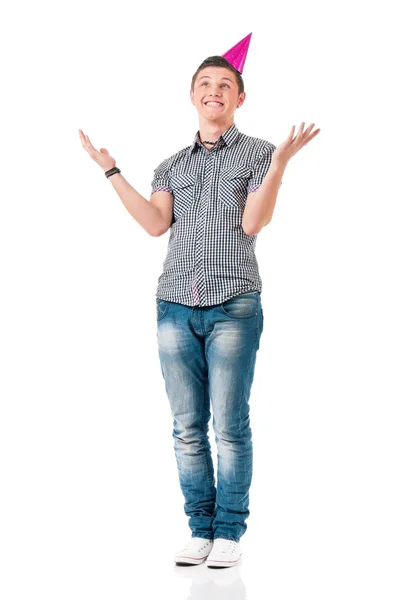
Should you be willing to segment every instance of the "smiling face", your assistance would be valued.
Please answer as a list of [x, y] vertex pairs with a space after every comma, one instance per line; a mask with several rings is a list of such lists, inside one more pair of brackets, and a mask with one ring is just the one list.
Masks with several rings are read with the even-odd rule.
[[223, 67], [210, 66], [203, 69], [198, 73], [194, 86], [190, 93], [192, 103], [196, 108], [200, 117], [210, 121], [223, 122], [233, 122], [234, 113], [238, 105], [242, 105], [246, 96], [245, 92], [239, 93], [238, 84], [234, 75], [231, 70]]

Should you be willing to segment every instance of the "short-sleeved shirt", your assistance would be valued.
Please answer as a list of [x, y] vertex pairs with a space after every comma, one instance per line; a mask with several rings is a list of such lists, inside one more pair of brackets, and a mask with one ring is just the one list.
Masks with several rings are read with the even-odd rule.
[[209, 152], [201, 143], [199, 130], [195, 136], [193, 143], [165, 160], [155, 169], [152, 184], [152, 192], [163, 190], [170, 192], [174, 197], [172, 222], [170, 229], [167, 253], [157, 287], [155, 297], [189, 306], [205, 307], [219, 304], [234, 296], [251, 291], [262, 291], [262, 283], [255, 254], [256, 235], [248, 236], [242, 228], [242, 219], [248, 193], [255, 191], [259, 188], [270, 166], [272, 155], [276, 146], [268, 141], [246, 135], [238, 131], [234, 123], [219, 138]]

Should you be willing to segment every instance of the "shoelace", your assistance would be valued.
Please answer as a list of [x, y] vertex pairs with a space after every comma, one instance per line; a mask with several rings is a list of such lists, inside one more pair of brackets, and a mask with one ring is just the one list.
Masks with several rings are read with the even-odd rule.
[[[210, 544], [211, 544], [212, 540], [208, 541], [206, 543], [199, 548], [198, 547], [198, 551], [200, 551], [204, 549]], [[184, 550], [187, 550], [188, 548], [188, 543], [184, 548]]]
[[[233, 540], [223, 540], [222, 542], [218, 542], [217, 545], [221, 545], [220, 551], [223, 553], [231, 553], [235, 552], [237, 543]], [[214, 540], [215, 542], [220, 538], [216, 538], [218, 539]]]
[[212, 542], [208, 541], [200, 548], [199, 547], [199, 551], [200, 551], [206, 548], [206, 547]]

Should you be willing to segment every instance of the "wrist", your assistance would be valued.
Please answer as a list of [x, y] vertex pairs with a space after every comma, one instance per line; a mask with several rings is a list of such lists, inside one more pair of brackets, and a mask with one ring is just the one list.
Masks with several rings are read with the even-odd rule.
[[114, 174], [121, 173], [121, 170], [117, 167], [116, 166], [111, 168], [103, 171], [105, 171], [105, 176], [108, 178], [114, 175]]
[[271, 170], [271, 167], [274, 172], [278, 172], [283, 173], [287, 165], [287, 161], [279, 159], [273, 160], [272, 158], [271, 162], [270, 167]]

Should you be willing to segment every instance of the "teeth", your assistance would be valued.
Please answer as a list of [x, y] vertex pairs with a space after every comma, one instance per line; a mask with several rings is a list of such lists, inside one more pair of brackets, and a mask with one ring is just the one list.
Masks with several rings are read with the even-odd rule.
[[222, 106], [222, 103], [212, 102], [208, 102], [204, 104], [207, 104], [205, 105], [212, 106]]

